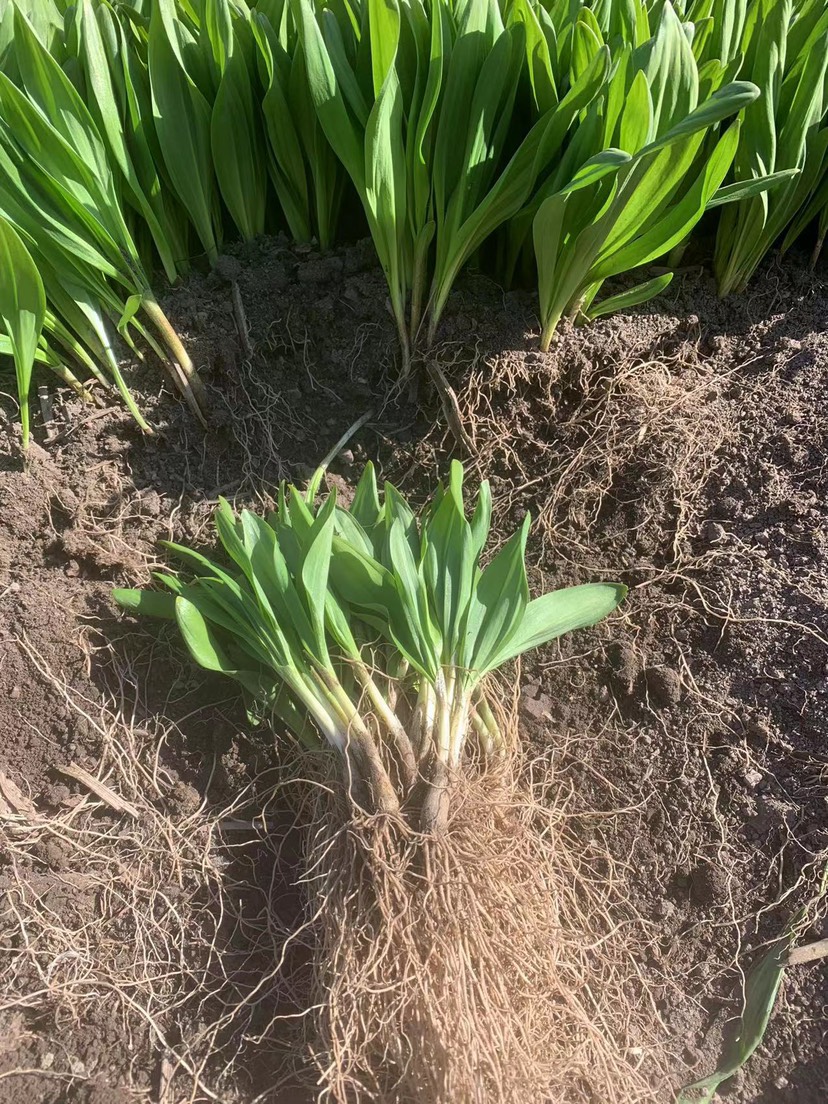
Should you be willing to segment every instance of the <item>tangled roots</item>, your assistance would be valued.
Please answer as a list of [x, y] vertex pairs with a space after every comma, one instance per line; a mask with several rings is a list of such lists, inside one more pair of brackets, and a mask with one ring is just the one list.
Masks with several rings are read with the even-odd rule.
[[318, 914], [316, 1017], [311, 1047], [322, 1087], [319, 1099], [344, 1104], [374, 1100], [387, 1104], [567, 1104], [599, 1100], [606, 1104], [653, 1099], [641, 1064], [642, 1047], [629, 1045], [640, 1028], [631, 1009], [639, 1002], [629, 986], [634, 969], [606, 913], [606, 880], [596, 884], [582, 845], [576, 851], [561, 816], [550, 813], [527, 788], [517, 783], [511, 763], [456, 785], [448, 834], [441, 841], [428, 840], [381, 818], [343, 823], [343, 810], [322, 795], [308, 840], [308, 883]]

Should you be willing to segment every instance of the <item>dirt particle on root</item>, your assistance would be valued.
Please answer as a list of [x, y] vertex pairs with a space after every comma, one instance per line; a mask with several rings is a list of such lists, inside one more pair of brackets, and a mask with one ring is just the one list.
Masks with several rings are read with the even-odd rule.
[[77, 1085], [72, 1094], [71, 1104], [132, 1104], [135, 1098], [133, 1093], [127, 1089], [113, 1084], [102, 1078], [96, 1079]]
[[677, 704], [681, 700], [683, 693], [681, 679], [677, 672], [667, 667], [649, 668], [646, 672], [646, 679], [647, 691], [652, 701], [659, 706], [666, 707]]
[[55, 871], [64, 869], [73, 853], [74, 849], [69, 841], [52, 838], [37, 844], [33, 847], [32, 852], [39, 860]]
[[213, 267], [213, 272], [219, 277], [229, 283], [237, 282], [243, 271], [242, 266], [238, 258], [223, 254], [218, 257]]
[[193, 812], [198, 809], [202, 802], [202, 798], [195, 787], [182, 781], [176, 781], [167, 795], [167, 801], [170, 809], [179, 815], [185, 815]]
[[728, 881], [727, 874], [720, 866], [710, 863], [706, 863], [693, 870], [690, 877], [690, 892], [691, 898], [697, 905], [710, 905], [723, 900], [727, 896]]
[[[301, 283], [314, 285], [323, 284], [338, 280], [343, 272], [343, 262], [339, 257], [328, 255], [312, 259], [299, 268], [297, 275]], [[331, 297], [329, 300], [332, 307], [333, 301]]]

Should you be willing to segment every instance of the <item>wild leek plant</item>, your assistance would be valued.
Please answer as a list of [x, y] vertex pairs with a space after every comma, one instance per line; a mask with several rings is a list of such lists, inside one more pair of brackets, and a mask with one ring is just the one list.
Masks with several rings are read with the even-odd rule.
[[820, 179], [828, 138], [824, 120], [828, 98], [825, 75], [828, 70], [828, 13], [822, 0], [808, 0], [795, 4], [790, 0], [754, 0], [747, 17], [742, 46], [745, 60], [742, 72], [762, 89], [762, 98], [745, 110], [744, 124], [734, 162], [735, 182], [748, 182], [769, 173], [787, 177], [778, 187], [725, 208], [719, 225], [714, 260], [720, 295], [742, 290], [771, 246], [807, 204], [814, 181]]
[[[35, 261], [45, 282], [47, 269], [53, 280], [48, 296], [56, 314], [72, 331], [75, 319], [94, 331], [94, 345], [106, 351], [106, 364], [142, 428], [146, 428], [121, 379], [108, 328], [111, 319], [129, 342], [131, 328], [150, 341], [195, 412], [201, 417], [203, 399], [200, 382], [182, 342], [159, 305], [126, 220], [122, 198], [111, 167], [107, 147], [90, 112], [70, 80], [41, 43], [24, 14], [15, 11], [15, 59], [20, 85], [0, 70], [0, 215], [14, 227]], [[141, 313], [153, 324], [156, 337], [141, 323]], [[74, 319], [67, 318], [61, 304], [66, 304]]]
[[[593, 307], [593, 300], [607, 278], [634, 270], [668, 253], [685, 238], [714, 200], [727, 175], [737, 149], [738, 122], [706, 145], [708, 133], [758, 98], [760, 89], [747, 82], [733, 82], [720, 87], [708, 80], [706, 98], [700, 103], [701, 78], [685, 30], [668, 1], [663, 7], [654, 37], [634, 48], [628, 44], [619, 50], [611, 77], [600, 100], [586, 114], [566, 154], [534, 202], [533, 236], [537, 263], [542, 326], [541, 347], [546, 350], [563, 314], [579, 311], [589, 318], [646, 301], [670, 283], [670, 272], [648, 280]], [[594, 31], [589, 30], [594, 49], [601, 48]]]
[[108, 5], [87, 0], [80, 0], [67, 14], [68, 38], [78, 63], [79, 85], [86, 93], [84, 100], [107, 146], [111, 166], [122, 182], [124, 198], [147, 228], [167, 278], [171, 282], [188, 268], [190, 251], [186, 214], [162, 180], [161, 153], [151, 121], [153, 116], [149, 82], [144, 61], [136, 48], [133, 28]]
[[224, 500], [215, 515], [218, 537], [231, 566], [224, 567], [190, 548], [168, 544], [195, 577], [161, 573], [155, 577], [167, 590], [116, 590], [113, 597], [126, 609], [174, 619], [196, 663], [238, 680], [258, 714], [276, 717], [308, 748], [327, 747], [339, 756], [355, 799], [371, 811], [406, 816], [427, 833], [443, 831], [452, 776], [462, 770], [471, 742], [479, 756], [496, 756], [503, 742], [488, 697], [486, 677], [509, 660], [575, 629], [592, 625], [615, 609], [627, 588], [612, 582], [568, 587], [530, 599], [524, 560], [530, 517], [486, 565], [484, 556], [492, 514], [489, 484], [482, 482], [470, 518], [464, 500], [463, 467], [454, 461], [447, 485], [440, 486], [418, 518], [399, 490], [387, 483], [380, 498], [372, 464], [367, 465], [349, 507], [340, 506], [333, 491], [317, 506], [313, 503], [321, 471], [304, 494], [295, 487], [281, 487], [277, 509], [265, 519], [245, 510], [237, 517]]
[[30, 254], [12, 226], [0, 218], [0, 320], [6, 333], [10, 352], [14, 361], [20, 407], [23, 448], [27, 448], [29, 441], [29, 395], [32, 373], [46, 315], [46, 300], [42, 280]]
[[[588, 63], [559, 102], [545, 44], [534, 10], [524, 3], [511, 6], [505, 18], [496, 0], [473, 0], [455, 7], [443, 0], [426, 5], [420, 0], [369, 0], [360, 8], [319, 8], [310, 0], [292, 0], [303, 48], [311, 92], [321, 127], [358, 191], [386, 278], [403, 352], [404, 373], [424, 316], [428, 315], [428, 337], [431, 341], [459, 271], [486, 238], [528, 201], [537, 178], [559, 150], [571, 125], [599, 91], [610, 67], [606, 49]], [[516, 129], [516, 139], [507, 147], [514, 104], [524, 66], [537, 55], [540, 61], [533, 71], [536, 95], [546, 110], [532, 126]]]
[[198, 8], [168, 0], [157, 0], [152, 6], [147, 45], [147, 57], [154, 109], [154, 125], [167, 173], [179, 200], [189, 212], [209, 261], [216, 260], [223, 236], [220, 196], [243, 238], [249, 239], [265, 231], [267, 177], [261, 114], [256, 98], [255, 44], [248, 16], [229, 0], [210, 0], [196, 18]]
[[322, 250], [334, 243], [345, 178], [343, 168], [326, 137], [317, 117], [309, 85], [304, 53], [289, 0], [260, 0], [250, 18], [259, 53], [259, 71], [264, 90], [261, 107], [267, 139], [268, 163], [271, 178], [292, 237], [301, 243], [316, 237]]

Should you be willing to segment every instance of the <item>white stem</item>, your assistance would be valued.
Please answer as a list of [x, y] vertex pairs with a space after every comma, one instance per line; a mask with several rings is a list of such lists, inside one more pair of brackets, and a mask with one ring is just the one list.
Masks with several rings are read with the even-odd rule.
[[469, 692], [463, 689], [462, 685], [458, 685], [458, 689], [453, 704], [451, 724], [451, 743], [448, 761], [451, 768], [455, 769], [459, 766], [465, 744], [468, 729], [471, 701], [471, 696]]
[[334, 703], [320, 699], [320, 690], [309, 675], [302, 675], [297, 671], [284, 678], [287, 683], [306, 708], [322, 732], [326, 740], [337, 750], [343, 753], [346, 740], [346, 731], [337, 718], [338, 710], [331, 711], [330, 706]]
[[354, 665], [356, 676], [366, 691], [383, 724], [391, 737], [404, 773], [406, 786], [413, 785], [416, 775], [416, 760], [411, 742], [405, 728], [376, 685], [368, 669], [360, 661]]
[[446, 676], [445, 671], [441, 671], [436, 687], [437, 705], [437, 758], [448, 765], [452, 740], [452, 721], [453, 703], [456, 675], [453, 667]]

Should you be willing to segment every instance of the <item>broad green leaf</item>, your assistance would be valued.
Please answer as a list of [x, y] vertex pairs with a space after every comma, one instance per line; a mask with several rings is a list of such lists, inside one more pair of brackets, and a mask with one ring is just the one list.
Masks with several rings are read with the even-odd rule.
[[491, 660], [506, 647], [523, 621], [529, 600], [529, 593], [524, 561], [530, 518], [528, 513], [521, 527], [504, 546], [485, 569], [477, 582], [469, 607], [465, 630], [466, 637], [462, 653], [466, 666], [478, 676], [490, 669]]
[[369, 24], [374, 96], [378, 98], [391, 68], [395, 64], [400, 34], [400, 13], [397, 0], [367, 0]]
[[490, 484], [488, 480], [484, 480], [479, 486], [478, 499], [470, 525], [472, 538], [472, 545], [475, 562], [479, 559], [488, 538], [490, 528], [492, 512], [492, 500]]
[[110, 176], [110, 168], [104, 145], [86, 105], [59, 66], [37, 38], [23, 14], [18, 10], [15, 25], [15, 52], [26, 92], [41, 109], [44, 115], [78, 155], [94, 176], [102, 181]]
[[276, 33], [264, 14], [256, 12], [253, 19], [252, 29], [267, 70], [266, 88], [262, 104], [262, 112], [268, 143], [270, 173], [292, 235], [299, 242], [309, 240], [312, 235], [311, 226], [310, 198], [304, 157], [297, 128], [302, 122], [292, 109], [287, 97], [290, 63], [286, 59], [287, 79], [283, 77], [277, 57], [282, 51]]
[[113, 589], [112, 596], [117, 605], [129, 612], [167, 620], [176, 620], [175, 596], [164, 592], [142, 589]]
[[369, 460], [365, 466], [356, 487], [353, 500], [348, 510], [370, 536], [371, 529], [376, 525], [381, 509], [377, 486], [374, 464]]
[[360, 193], [365, 191], [364, 156], [362, 142], [359, 132], [350, 115], [326, 45], [317, 22], [316, 15], [310, 0], [290, 0], [300, 33], [311, 97], [321, 125], [331, 145]]
[[346, 510], [338, 506], [335, 515], [336, 534], [366, 555], [371, 557], [374, 553], [373, 544], [365, 531], [354, 516]]
[[389, 537], [389, 565], [393, 571], [400, 602], [400, 611], [405, 621], [406, 635], [417, 642], [420, 655], [429, 659], [425, 665], [428, 670], [436, 670], [439, 663], [441, 641], [439, 632], [432, 619], [428, 601], [428, 590], [423, 573], [418, 566], [405, 533], [404, 522], [397, 517], [391, 525]]
[[206, 669], [232, 675], [235, 668], [218, 639], [218, 635], [210, 626], [208, 621], [190, 599], [180, 596], [175, 599], [175, 614], [178, 625], [189, 651], [198, 664]]
[[148, 62], [152, 93], [154, 127], [162, 152], [167, 173], [179, 199], [188, 213], [210, 262], [214, 262], [218, 255], [215, 181], [211, 140], [211, 109], [209, 103], [183, 66], [183, 55], [176, 38], [170, 37], [169, 24], [175, 15], [170, 0], [157, 0], [153, 7], [148, 40]]
[[796, 168], [783, 170], [750, 180], [737, 181], [719, 188], [708, 202], [706, 209], [710, 209], [733, 202], [738, 202], [770, 190], [782, 183], [800, 175], [800, 170]]
[[[107, 51], [99, 20], [105, 20], [109, 10], [103, 6], [96, 12], [91, 0], [80, 0], [77, 10], [79, 40], [90, 109], [94, 114], [113, 158], [141, 215], [146, 221], [168, 278], [173, 281], [177, 274], [177, 257], [180, 253], [180, 245], [174, 238], [167, 220], [160, 218], [156, 207], [163, 213], [163, 204], [157, 201], [155, 205], [146, 195], [133, 160], [110, 66], [110, 55]], [[157, 186], [157, 178], [154, 169], [149, 169], [150, 187]], [[125, 100], [127, 91], [125, 82], [127, 74], [121, 73]], [[116, 65], [122, 62], [115, 56], [113, 60]], [[121, 42], [116, 38], [116, 49]]]
[[673, 278], [673, 272], [668, 272], [601, 301], [597, 304], [591, 305], [585, 312], [587, 318], [591, 320], [610, 314], [626, 310], [630, 308], [647, 302], [661, 293], [671, 282]]
[[721, 1064], [714, 1074], [696, 1081], [682, 1089], [675, 1104], [711, 1104], [720, 1085], [738, 1072], [762, 1043], [784, 975], [787, 955], [795, 938], [795, 930], [791, 929], [780, 938], [749, 972], [745, 983], [744, 1008], [738, 1033], [727, 1048]]
[[433, 604], [432, 612], [443, 641], [443, 660], [448, 663], [451, 656], [457, 653], [461, 639], [462, 625], [472, 590], [476, 566], [471, 527], [465, 517], [462, 493], [463, 469], [459, 462], [452, 461], [448, 486], [438, 506], [424, 524], [422, 538], [424, 575]]
[[506, 645], [489, 661], [487, 670], [494, 670], [505, 662], [531, 649], [539, 647], [566, 633], [594, 625], [614, 610], [627, 593], [627, 588], [621, 584], [597, 583], [571, 587], [551, 592], [528, 602], [522, 621]]
[[325, 641], [324, 628], [326, 597], [334, 531], [334, 512], [336, 505], [336, 495], [332, 493], [319, 513], [308, 536], [308, 541], [301, 570], [301, 581], [312, 622], [317, 633], [317, 646], [322, 654], [325, 650]]
[[29, 443], [29, 394], [34, 363], [46, 313], [46, 299], [42, 280], [31, 255], [17, 233], [9, 223], [0, 218], [0, 321], [10, 341], [14, 360], [22, 428], [22, 443], [25, 451]]
[[252, 85], [244, 51], [237, 48], [227, 60], [213, 105], [210, 126], [210, 138], [213, 162], [220, 191], [229, 212], [244, 239], [248, 240], [264, 232], [266, 201], [266, 168], [261, 153], [263, 135], [259, 124], [259, 110], [254, 101]]
[[531, 85], [536, 109], [541, 115], [555, 106], [558, 101], [558, 90], [549, 45], [538, 16], [529, 0], [515, 0], [510, 12], [510, 19], [522, 21], [525, 28], [525, 46]]
[[[739, 137], [739, 122], [730, 127], [719, 140], [699, 173], [678, 201], [665, 208], [663, 216], [643, 225], [636, 236], [632, 231], [632, 219], [627, 225], [626, 233], [618, 233], [620, 220], [602, 247], [590, 272], [590, 279], [602, 279], [650, 262], [663, 255], [684, 239], [699, 220], [724, 179], [732, 163]], [[649, 177], [659, 170], [656, 161], [638, 191], [649, 195]], [[669, 174], [663, 174], [661, 180], [669, 179]]]
[[657, 137], [663, 135], [695, 110], [698, 100], [698, 73], [695, 59], [680, 22], [669, 0], [665, 0], [656, 33], [651, 42], [639, 48], [639, 53], [646, 54], [646, 63], [643, 70], [646, 75], [652, 102], [654, 131]]

